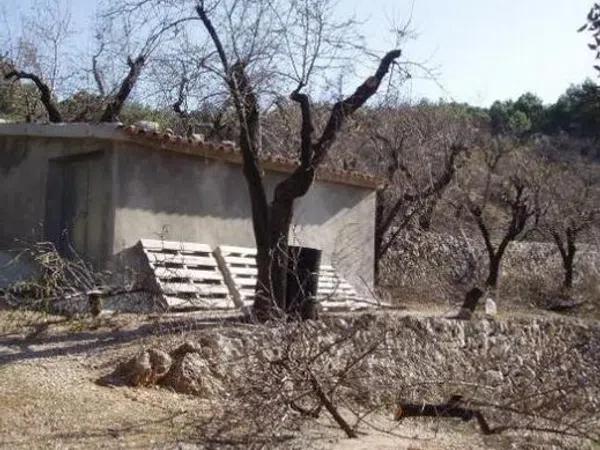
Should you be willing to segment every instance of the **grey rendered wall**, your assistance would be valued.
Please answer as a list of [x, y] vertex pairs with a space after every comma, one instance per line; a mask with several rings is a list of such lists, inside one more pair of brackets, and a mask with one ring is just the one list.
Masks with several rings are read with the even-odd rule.
[[[207, 243], [213, 246], [221, 244], [255, 246], [247, 190], [240, 166], [202, 158], [156, 151], [126, 143], [116, 143], [113, 168], [115, 177], [114, 194], [116, 203], [113, 252], [117, 254], [132, 246], [141, 238], [160, 238]], [[297, 204], [292, 242], [323, 249], [323, 261], [333, 263], [358, 288], [373, 285], [373, 246], [375, 195], [371, 190], [330, 183], [319, 183]], [[265, 178], [270, 191], [281, 176], [273, 174]]]
[[[94, 152], [104, 152], [97, 169], [105, 172], [100, 185], [94, 187], [93, 201], [102, 202], [102, 208], [94, 208], [98, 217], [89, 217], [96, 225], [95, 239], [97, 240], [96, 250], [86, 257], [99, 265], [109, 256], [112, 249], [112, 216], [110, 212], [110, 202], [111, 176], [110, 172], [111, 142], [88, 139], [72, 139], [51, 137], [19, 136], [2, 135], [0, 139], [0, 249], [10, 250], [19, 246], [18, 241], [40, 241], [45, 239], [44, 226], [48, 196], [49, 160]], [[59, 200], [50, 195], [50, 203], [60, 204]]]

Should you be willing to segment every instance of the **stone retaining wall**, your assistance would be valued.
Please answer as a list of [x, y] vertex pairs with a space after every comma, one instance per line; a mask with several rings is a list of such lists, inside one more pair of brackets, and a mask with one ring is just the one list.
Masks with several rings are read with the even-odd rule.
[[[415, 295], [436, 299], [461, 298], [474, 284], [483, 282], [487, 273], [488, 262], [483, 242], [478, 239], [430, 233], [414, 233], [406, 233], [399, 238], [395, 246], [389, 251], [380, 267], [381, 283], [383, 287], [399, 289], [407, 293], [411, 292]], [[558, 291], [564, 276], [561, 259], [556, 246], [552, 243], [514, 242], [509, 245], [503, 264], [500, 281], [501, 291], [506, 297], [537, 297], [543, 293]], [[575, 286], [587, 291], [600, 283], [600, 254], [593, 246], [579, 245], [575, 263]]]

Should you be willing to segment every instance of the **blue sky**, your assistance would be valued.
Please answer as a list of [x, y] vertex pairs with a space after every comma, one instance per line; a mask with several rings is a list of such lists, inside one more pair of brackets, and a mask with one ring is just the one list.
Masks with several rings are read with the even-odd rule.
[[[587, 47], [589, 35], [575, 32], [584, 22], [592, 2], [588, 0], [415, 0], [412, 21], [413, 27], [419, 35], [416, 40], [408, 44], [405, 54], [413, 60], [428, 60], [439, 72], [439, 80], [452, 99], [487, 106], [497, 99], [515, 98], [525, 91], [532, 91], [548, 102], [553, 102], [571, 83], [579, 83], [588, 78], [595, 78], [593, 54]], [[401, 17], [411, 9], [412, 0], [341, 0], [344, 7], [360, 16], [368, 16], [371, 31], [369, 37], [384, 48], [385, 40], [379, 30], [385, 29], [386, 17]], [[415, 81], [412, 85], [412, 97], [424, 96], [434, 99], [446, 95], [433, 82]]]
[[[527, 90], [536, 93], [547, 103], [552, 102], [572, 83], [579, 83], [588, 78], [595, 78], [593, 55], [586, 46], [590, 36], [575, 32], [584, 22], [592, 0], [344, 0], [340, 0], [338, 5], [341, 15], [355, 14], [357, 18], [366, 19], [365, 30], [370, 46], [383, 51], [391, 47], [390, 24], [392, 20], [401, 21], [407, 19], [412, 8], [412, 28], [419, 36], [405, 46], [405, 57], [415, 61], [424, 61], [439, 74], [438, 81], [444, 88], [429, 80], [416, 79], [407, 86], [407, 96], [415, 100], [425, 96], [435, 101], [440, 97], [487, 107], [496, 99], [515, 98]], [[95, 6], [97, 0], [71, 0], [72, 13], [76, 21], [84, 27], [88, 16]], [[0, 4], [13, 19], [19, 16], [17, 11], [26, 11], [32, 0], [0, 0]]]

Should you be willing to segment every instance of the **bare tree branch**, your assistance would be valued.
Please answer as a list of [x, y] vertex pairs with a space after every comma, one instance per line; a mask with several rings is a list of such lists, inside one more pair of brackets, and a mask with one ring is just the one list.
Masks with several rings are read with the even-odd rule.
[[129, 68], [129, 72], [122, 82], [117, 93], [108, 103], [100, 120], [102, 122], [114, 122], [118, 120], [118, 116], [137, 81], [146, 62], [145, 56], [140, 55], [134, 60], [128, 57], [127, 62]]
[[38, 76], [32, 73], [16, 70], [12, 70], [5, 75], [5, 79], [10, 80], [16, 80], [27, 79], [33, 81], [40, 93], [40, 99], [48, 114], [49, 121], [53, 123], [59, 123], [63, 122], [62, 116], [53, 98], [52, 92], [49, 86]]

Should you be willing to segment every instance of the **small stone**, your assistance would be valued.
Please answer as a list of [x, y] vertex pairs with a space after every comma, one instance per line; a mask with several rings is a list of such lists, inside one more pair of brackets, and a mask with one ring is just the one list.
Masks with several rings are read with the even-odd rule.
[[154, 384], [167, 374], [170, 368], [172, 363], [172, 359], [169, 354], [164, 351], [156, 349], [149, 349], [148, 352], [150, 360], [151, 368], [151, 384]]
[[160, 128], [159, 122], [141, 120], [134, 123], [134, 126], [146, 132], [159, 132]]
[[147, 386], [155, 384], [167, 374], [170, 368], [172, 361], [171, 357], [164, 351], [155, 349], [149, 349], [141, 352], [134, 357], [118, 365], [116, 369], [110, 374], [98, 380], [100, 384], [113, 384], [118, 385], [123, 384], [131, 386]]
[[493, 299], [488, 297], [485, 302], [485, 314], [490, 317], [495, 317], [497, 314], [497, 306], [494, 300]]

